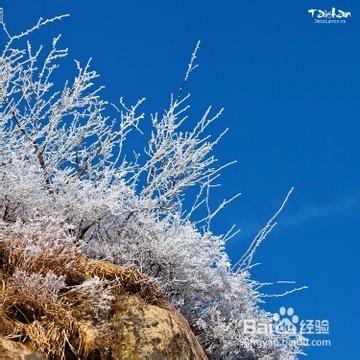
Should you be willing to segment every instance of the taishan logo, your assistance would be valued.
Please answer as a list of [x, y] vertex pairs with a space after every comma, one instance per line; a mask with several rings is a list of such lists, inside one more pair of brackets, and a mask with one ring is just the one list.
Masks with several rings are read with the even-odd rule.
[[308, 13], [310, 14], [314, 21], [314, 23], [329, 23], [327, 24], [336, 23], [346, 23], [348, 18], [352, 16], [350, 11], [346, 11], [332, 7], [331, 10], [312, 9], [308, 9]]

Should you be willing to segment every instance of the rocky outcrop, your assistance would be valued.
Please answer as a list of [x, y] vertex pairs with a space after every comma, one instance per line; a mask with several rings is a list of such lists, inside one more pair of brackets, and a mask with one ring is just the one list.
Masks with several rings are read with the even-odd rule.
[[[136, 295], [124, 295], [119, 298], [114, 306], [114, 313], [111, 319], [111, 323], [112, 333], [108, 348], [98, 348], [88, 359], [147, 360], [202, 360], [207, 358], [192, 332], [186, 320], [174, 309], [170, 305], [166, 308], [146, 303], [142, 298]], [[18, 359], [29, 360], [45, 360], [46, 357], [36, 352], [31, 350], [31, 343], [27, 344], [21, 344], [6, 340], [3, 340], [0, 344], [0, 360], [14, 360]], [[74, 359], [70, 355], [69, 358]]]
[[145, 303], [142, 299], [137, 296], [124, 296], [117, 301], [115, 313], [112, 319], [112, 326], [116, 335], [115, 343], [117, 344], [114, 350], [114, 358], [118, 359], [131, 360], [154, 359], [158, 360], [162, 359], [173, 360], [187, 359], [191, 360], [202, 359], [207, 359], [203, 351], [192, 332], [186, 320], [176, 311], [170, 308], [164, 308]]
[[[144, 360], [203, 360], [207, 358], [185, 318], [161, 295], [153, 281], [134, 268], [120, 267], [106, 262], [92, 260], [79, 255], [42, 251], [28, 258], [22, 241], [0, 241], [0, 277], [2, 284], [0, 288], [0, 360]], [[107, 305], [102, 308], [98, 301], [106, 293]], [[89, 284], [93, 284], [94, 288], [89, 288]], [[59, 287], [55, 293], [55, 285]]]

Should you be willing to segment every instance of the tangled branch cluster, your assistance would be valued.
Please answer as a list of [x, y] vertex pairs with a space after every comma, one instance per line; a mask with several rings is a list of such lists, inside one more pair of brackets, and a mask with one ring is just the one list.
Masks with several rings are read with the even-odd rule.
[[[271, 322], [271, 315], [258, 307], [261, 296], [259, 283], [250, 279], [249, 272], [254, 251], [273, 224], [268, 224], [238, 267], [232, 267], [224, 243], [234, 234], [233, 229], [226, 235], [216, 236], [210, 230], [211, 219], [231, 200], [226, 200], [214, 211], [210, 211], [208, 200], [209, 191], [225, 166], [218, 166], [212, 151], [223, 134], [213, 139], [207, 132], [208, 127], [221, 115], [221, 111], [213, 114], [210, 106], [192, 129], [186, 130], [188, 95], [183, 96], [183, 85], [162, 115], [151, 115], [152, 131], [143, 154], [134, 154], [133, 160], [127, 160], [131, 152], [127, 145], [127, 139], [131, 131], [141, 132], [140, 127], [145, 115], [138, 112], [143, 99], [128, 107], [121, 98], [119, 106], [113, 106], [101, 97], [102, 86], [97, 86], [98, 73], [90, 68], [90, 61], [83, 65], [76, 61], [77, 73], [73, 80], [60, 85], [56, 78], [56, 72], [68, 54], [68, 50], [59, 47], [60, 36], [54, 38], [48, 51], [42, 47], [34, 49], [27, 38], [33, 31], [61, 17], [48, 20], [40, 20], [34, 27], [18, 35], [10, 35], [4, 24], [8, 40], [0, 56], [0, 206], [1, 232], [17, 231], [29, 237], [41, 231], [43, 240], [48, 248], [61, 246], [61, 239], [69, 239], [76, 250], [94, 259], [105, 259], [119, 265], [131, 265], [156, 278], [163, 292], [188, 320], [210, 359], [294, 359], [299, 351], [297, 346], [281, 345], [284, 335], [267, 335], [269, 345], [262, 348], [256, 345], [260, 335], [243, 333], [242, 326], [243, 319], [257, 319], [263, 322]], [[37, 296], [52, 296], [61, 280], [49, 274], [43, 279], [29, 279], [45, 291]], [[199, 192], [190, 211], [183, 208], [184, 198], [190, 188], [199, 187]], [[195, 66], [196, 50], [186, 72], [185, 83]], [[196, 212], [201, 208], [209, 209], [207, 215], [199, 220]], [[24, 279], [23, 274], [14, 274], [14, 282]], [[30, 241], [26, 252], [37, 251]]]

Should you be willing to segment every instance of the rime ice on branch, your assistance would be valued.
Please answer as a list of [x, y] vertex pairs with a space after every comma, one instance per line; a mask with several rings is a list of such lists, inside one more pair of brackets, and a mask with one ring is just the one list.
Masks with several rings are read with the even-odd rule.
[[[215, 359], [293, 359], [300, 350], [296, 345], [283, 345], [290, 335], [274, 335], [243, 334], [242, 327], [243, 319], [255, 319], [265, 322], [271, 321], [271, 315], [260, 309], [258, 304], [262, 296], [259, 290], [263, 285], [249, 278], [254, 251], [274, 225], [273, 218], [254, 241], [251, 247], [236, 267], [232, 267], [225, 249], [225, 242], [237, 233], [232, 227], [227, 234], [218, 236], [211, 233], [211, 220], [227, 204], [238, 196], [225, 200], [216, 208], [211, 210], [209, 199], [210, 190], [215, 186], [221, 171], [230, 164], [219, 165], [212, 151], [226, 131], [213, 138], [207, 128], [220, 117], [222, 110], [213, 113], [210, 106], [192, 129], [187, 127], [189, 95], [183, 94], [190, 74], [197, 66], [196, 61], [199, 44], [195, 48], [183, 83], [165, 111], [151, 116], [152, 130], [144, 152], [132, 155], [126, 141], [130, 133], [135, 130], [141, 136], [141, 123], [146, 116], [139, 111], [144, 98], [131, 107], [121, 99], [118, 105], [110, 104], [101, 95], [102, 86], [97, 85], [99, 75], [86, 63], [75, 62], [77, 73], [73, 79], [61, 84], [56, 81], [54, 76], [68, 56], [68, 50], [60, 46], [60, 35], [55, 37], [50, 45], [34, 48], [28, 38], [35, 31], [67, 15], [46, 20], [40, 19], [33, 27], [17, 35], [12, 35], [3, 24], [7, 40], [0, 57], [0, 146], [0, 233], [15, 231], [30, 239], [41, 233], [47, 247], [59, 247], [64, 240], [78, 251], [95, 259], [106, 259], [120, 265], [135, 265], [143, 272], [156, 278], [164, 293], [189, 321], [210, 358]], [[190, 194], [188, 190], [196, 186], [199, 190], [190, 209], [184, 209], [184, 197]], [[268, 336], [267, 346], [260, 348], [255, 343], [263, 339]], [[28, 251], [37, 251], [37, 247], [29, 240]], [[205, 209], [205, 218], [197, 216], [199, 209]]]

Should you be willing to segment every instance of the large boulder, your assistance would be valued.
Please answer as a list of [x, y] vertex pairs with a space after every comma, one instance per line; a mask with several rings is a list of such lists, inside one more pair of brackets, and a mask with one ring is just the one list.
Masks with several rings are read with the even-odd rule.
[[162, 360], [203, 360], [207, 358], [186, 320], [166, 299], [161, 293], [153, 280], [140, 272], [135, 268], [117, 266], [107, 262], [94, 260], [62, 250], [58, 252], [45, 249], [35, 253], [27, 251], [27, 245], [19, 240], [0, 239], [0, 338], [0, 360]]
[[[146, 303], [139, 295], [121, 295], [113, 308], [114, 312], [110, 322], [113, 331], [107, 348], [98, 348], [88, 359], [145, 360], [201, 360], [206, 359], [204, 352], [193, 334], [186, 320], [171, 306], [163, 307]], [[29, 360], [45, 360], [46, 357], [31, 349], [31, 342], [27, 345], [17, 343], [3, 339], [0, 343], [0, 360], [14, 360], [18, 359]], [[73, 360], [73, 354], [65, 357]]]
[[137, 296], [123, 296], [117, 301], [114, 315], [112, 318], [112, 326], [116, 335], [115, 346], [113, 350], [114, 359], [133, 360], [153, 359], [156, 360], [164, 359], [171, 360], [186, 360], [207, 359], [203, 351], [192, 332], [187, 322], [178, 312], [171, 308], [165, 308], [145, 303], [144, 300]]

